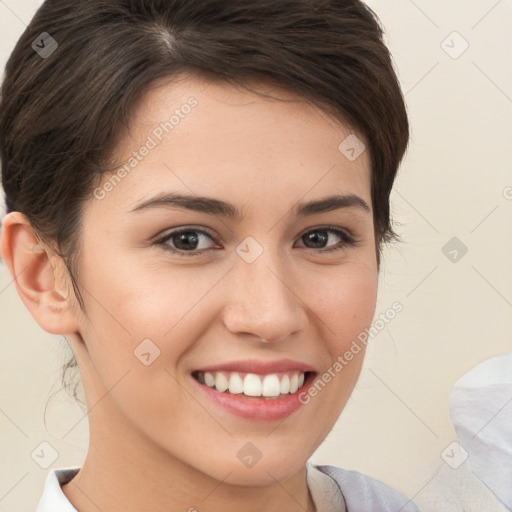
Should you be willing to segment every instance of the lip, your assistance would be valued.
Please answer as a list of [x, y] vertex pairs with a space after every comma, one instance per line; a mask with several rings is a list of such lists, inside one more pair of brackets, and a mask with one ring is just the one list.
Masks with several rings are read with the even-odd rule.
[[[299, 400], [299, 396], [306, 392], [313, 383], [317, 372], [314, 367], [306, 363], [287, 358], [269, 361], [254, 359], [248, 359], [223, 363], [199, 368], [191, 372], [191, 376], [194, 386], [198, 386], [198, 391], [216, 406], [239, 417], [255, 421], [274, 421], [283, 419], [298, 410], [304, 404]], [[248, 397], [242, 394], [231, 394], [227, 392], [220, 392], [198, 381], [193, 375], [199, 372], [214, 372], [216, 371], [251, 373], [262, 375], [274, 373], [299, 371], [307, 374], [303, 386], [294, 393], [281, 398]]]
[[238, 371], [244, 373], [253, 373], [261, 375], [280, 372], [299, 371], [304, 373], [309, 372], [316, 372], [315, 368], [308, 364], [290, 359], [283, 359], [271, 361], [266, 361], [254, 359], [246, 359], [246, 360], [226, 362], [226, 363], [199, 368], [193, 371], [207, 372], [216, 371], [223, 371], [234, 372]]
[[198, 391], [217, 407], [238, 417], [253, 421], [272, 421], [281, 420], [289, 416], [305, 405], [299, 398], [302, 394], [306, 393], [313, 383], [317, 374], [315, 371], [308, 371], [303, 386], [294, 393], [281, 398], [266, 399], [263, 397], [249, 397], [242, 394], [231, 394], [228, 392], [220, 392], [198, 381], [191, 375], [193, 386], [197, 386]]

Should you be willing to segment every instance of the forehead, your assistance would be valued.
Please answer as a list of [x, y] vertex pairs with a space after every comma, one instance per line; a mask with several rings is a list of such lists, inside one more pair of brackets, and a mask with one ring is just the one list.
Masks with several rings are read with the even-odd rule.
[[[133, 207], [138, 200], [165, 188], [201, 195], [214, 195], [230, 199], [253, 197], [260, 206], [276, 200], [288, 203], [328, 193], [357, 193], [370, 203], [370, 164], [363, 137], [344, 123], [333, 118], [293, 93], [261, 82], [252, 82], [250, 86], [271, 97], [265, 98], [224, 81], [182, 75], [178, 80], [161, 79], [152, 83], [132, 106], [129, 125], [123, 128], [112, 161], [126, 171], [122, 180], [108, 195], [108, 201], [126, 201]], [[357, 151], [362, 151], [356, 158], [345, 150], [355, 141]]]

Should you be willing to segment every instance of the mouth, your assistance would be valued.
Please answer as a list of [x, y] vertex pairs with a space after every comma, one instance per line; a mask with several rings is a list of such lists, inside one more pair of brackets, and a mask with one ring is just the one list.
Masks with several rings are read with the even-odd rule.
[[198, 394], [216, 409], [251, 421], [273, 421], [282, 420], [303, 408], [310, 400], [304, 400], [318, 373], [314, 367], [304, 362], [288, 358], [276, 360], [248, 359], [240, 359], [199, 368], [190, 372], [191, 379], [195, 384]]
[[277, 400], [286, 398], [299, 392], [306, 386], [304, 384], [310, 383], [316, 372], [308, 371], [293, 371], [277, 372], [265, 374], [260, 374], [236, 371], [201, 371], [197, 370], [192, 373], [192, 377], [199, 383], [219, 393], [227, 395], [237, 395], [258, 400]]

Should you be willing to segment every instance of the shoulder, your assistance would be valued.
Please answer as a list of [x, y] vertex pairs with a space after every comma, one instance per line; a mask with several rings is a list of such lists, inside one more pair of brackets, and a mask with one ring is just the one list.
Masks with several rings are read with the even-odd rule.
[[348, 470], [328, 465], [317, 465], [316, 468], [336, 481], [338, 484], [345, 500], [347, 508], [347, 512], [365, 512], [369, 510], [373, 512], [422, 512], [413, 502], [398, 491], [381, 481], [369, 476], [354, 470]]

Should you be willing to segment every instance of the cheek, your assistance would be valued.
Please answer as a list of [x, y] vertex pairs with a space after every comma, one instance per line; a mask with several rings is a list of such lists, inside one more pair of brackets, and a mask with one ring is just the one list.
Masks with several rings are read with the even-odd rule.
[[305, 301], [312, 312], [311, 317], [320, 331], [317, 338], [318, 350], [324, 353], [324, 364], [308, 394], [302, 396], [305, 407], [313, 410], [318, 421], [317, 426], [319, 430], [317, 438], [318, 444], [325, 438], [343, 410], [356, 384], [364, 361], [365, 345], [356, 338], [370, 326], [375, 312], [378, 278], [377, 270], [373, 266], [355, 262], [334, 268], [329, 272], [319, 272], [314, 280], [303, 284], [311, 290]]
[[[132, 258], [118, 254], [114, 261], [104, 260], [91, 262], [84, 266], [84, 281], [89, 292], [85, 297], [90, 318], [94, 318], [95, 325], [111, 328], [133, 338], [150, 337], [161, 338], [172, 330], [183, 326], [182, 320], [208, 289], [213, 287], [218, 277], [204, 272], [199, 276], [198, 269], [183, 267], [172, 271], [161, 260], [154, 266], [149, 264], [142, 258]], [[94, 268], [94, 272], [87, 271]]]
[[[197, 268], [182, 268], [174, 272], [160, 270], [140, 265], [135, 269], [130, 262], [123, 263], [119, 257], [115, 266], [105, 261], [87, 265], [83, 277], [87, 292], [83, 293], [88, 317], [80, 330], [92, 359], [106, 387], [110, 387], [129, 370], [134, 374], [143, 370], [140, 381], [149, 383], [148, 376], [152, 373], [167, 368], [173, 373], [174, 367], [214, 319], [214, 313], [208, 292], [212, 290], [222, 275], [217, 272], [199, 272]], [[154, 361], [146, 366], [144, 362]], [[86, 271], [93, 268], [94, 272]]]
[[329, 350], [333, 357], [345, 349], [357, 335], [370, 325], [374, 315], [377, 297], [378, 276], [376, 268], [370, 266], [354, 263], [334, 268], [330, 273], [320, 272], [315, 276], [309, 276], [307, 289], [309, 289], [307, 303], [318, 317], [322, 320], [321, 325], [324, 330], [324, 340], [329, 340]]
[[335, 415], [340, 412], [356, 383], [363, 363], [366, 346], [358, 340], [358, 336], [370, 326], [375, 312], [378, 278], [376, 269], [357, 263], [339, 267], [329, 276], [317, 277], [315, 287], [311, 287], [312, 292], [307, 300], [319, 321], [316, 324], [321, 331], [318, 342], [327, 356], [324, 370], [327, 384], [331, 391], [324, 395], [324, 400], [331, 403]]

